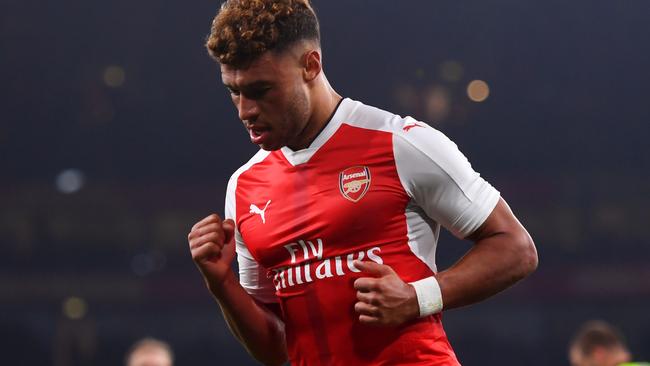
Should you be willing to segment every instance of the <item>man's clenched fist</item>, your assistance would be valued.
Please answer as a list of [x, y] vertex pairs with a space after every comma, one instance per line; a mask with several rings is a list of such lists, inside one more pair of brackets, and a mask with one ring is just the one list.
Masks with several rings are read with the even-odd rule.
[[222, 221], [218, 215], [212, 214], [203, 219], [194, 225], [188, 235], [188, 240], [193, 260], [198, 267], [204, 278], [208, 287], [212, 292], [218, 291], [225, 281], [234, 279], [234, 275], [230, 267], [235, 255], [234, 235], [235, 229], [235, 223], [229, 219]]
[[397, 326], [418, 317], [419, 311], [416, 292], [414, 288], [400, 279], [393, 269], [389, 266], [369, 261], [356, 261], [354, 266], [371, 277], [362, 277], [355, 280], [354, 287], [357, 292], [358, 301], [353, 308], [359, 315], [359, 321], [364, 324], [383, 326]]

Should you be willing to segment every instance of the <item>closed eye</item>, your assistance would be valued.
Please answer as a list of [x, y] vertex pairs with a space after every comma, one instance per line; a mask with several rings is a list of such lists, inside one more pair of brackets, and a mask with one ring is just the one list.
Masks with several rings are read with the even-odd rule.
[[232, 97], [237, 97], [241, 95], [245, 96], [247, 99], [256, 100], [263, 98], [266, 94], [273, 87], [266, 82], [256, 82], [244, 86], [240, 89], [235, 88], [229, 85], [225, 85], [229, 92]]
[[264, 87], [262, 88], [256, 88], [249, 90], [246, 91], [245, 94], [249, 99], [254, 99], [252, 100], [260, 99], [272, 88], [268, 87]]

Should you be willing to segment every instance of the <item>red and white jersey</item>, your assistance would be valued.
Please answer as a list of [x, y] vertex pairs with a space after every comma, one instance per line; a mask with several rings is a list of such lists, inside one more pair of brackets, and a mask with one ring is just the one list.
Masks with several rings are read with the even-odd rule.
[[247, 163], [234, 173], [228, 184], [225, 216], [237, 222], [235, 234], [241, 285], [260, 302], [280, 302], [284, 318], [289, 356], [293, 365], [459, 365], [442, 327], [440, 314], [424, 317], [395, 328], [381, 328], [361, 324], [355, 311], [356, 293], [353, 287], [354, 280], [365, 275], [354, 266], [353, 260], [369, 260], [392, 267], [405, 282], [413, 282], [436, 274], [435, 253], [441, 225], [462, 239], [475, 231], [489, 215], [499, 200], [499, 193], [476, 173], [454, 143], [440, 132], [409, 117], [405, 118], [344, 98], [324, 129], [308, 148], [296, 152], [286, 147], [272, 152], [261, 150]]

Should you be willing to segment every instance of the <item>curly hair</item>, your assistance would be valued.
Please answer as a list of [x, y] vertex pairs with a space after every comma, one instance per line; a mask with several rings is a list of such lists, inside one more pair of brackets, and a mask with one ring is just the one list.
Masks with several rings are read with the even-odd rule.
[[226, 0], [212, 22], [211, 32], [207, 38], [206, 47], [210, 56], [221, 64], [230, 65], [237, 68], [245, 66], [267, 51], [282, 51], [299, 41], [304, 40], [317, 41], [320, 45], [320, 35], [318, 19], [308, 0]]

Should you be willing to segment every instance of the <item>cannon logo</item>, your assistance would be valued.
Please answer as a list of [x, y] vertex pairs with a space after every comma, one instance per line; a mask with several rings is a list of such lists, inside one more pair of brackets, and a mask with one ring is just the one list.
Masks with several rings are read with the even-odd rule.
[[369, 189], [371, 182], [371, 176], [369, 168], [365, 166], [354, 166], [346, 169], [339, 174], [339, 188], [342, 195], [349, 200], [356, 203], [364, 196]]

